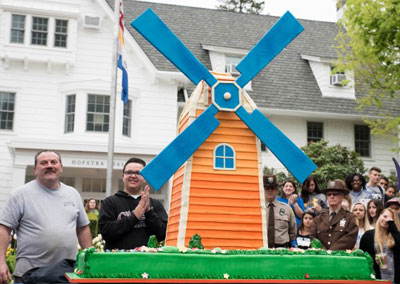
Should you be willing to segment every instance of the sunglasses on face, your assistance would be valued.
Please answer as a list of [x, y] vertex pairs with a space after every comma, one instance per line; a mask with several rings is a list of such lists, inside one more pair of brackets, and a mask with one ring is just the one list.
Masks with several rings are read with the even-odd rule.
[[342, 194], [338, 192], [330, 192], [326, 194], [328, 197], [331, 196], [337, 196]]

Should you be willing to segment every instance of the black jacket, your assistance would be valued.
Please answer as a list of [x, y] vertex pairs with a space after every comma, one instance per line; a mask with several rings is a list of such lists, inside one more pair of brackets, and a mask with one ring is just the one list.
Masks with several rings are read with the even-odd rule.
[[133, 249], [143, 245], [147, 245], [148, 240], [151, 235], [156, 235], [159, 242], [165, 239], [166, 229], [168, 218], [167, 214], [161, 202], [155, 199], [150, 198], [150, 204], [151, 210], [145, 213], [141, 220], [137, 219], [133, 212], [139, 203], [141, 197], [135, 199], [123, 191], [119, 191], [114, 195], [106, 198], [102, 204], [99, 215], [99, 231], [106, 242], [105, 249]]
[[[375, 260], [375, 256], [376, 256], [375, 252], [374, 239], [375, 229], [365, 232], [360, 241], [360, 249], [364, 251], [369, 253], [373, 259], [375, 273], [377, 279], [381, 279], [380, 269], [378, 265]], [[392, 235], [395, 241], [395, 246], [393, 247], [394, 253], [393, 252], [394, 257], [395, 277], [395, 283], [400, 283], [400, 233], [397, 229], [395, 225], [394, 221], [388, 221], [389, 226], [388, 230]]]

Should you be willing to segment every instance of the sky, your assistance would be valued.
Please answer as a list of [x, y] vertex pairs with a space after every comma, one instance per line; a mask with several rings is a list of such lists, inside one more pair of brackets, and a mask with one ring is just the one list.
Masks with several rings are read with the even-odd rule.
[[[336, 22], [336, 0], [265, 0], [265, 7], [262, 14], [267, 14], [275, 16], [281, 16], [288, 10], [297, 18], [323, 21]], [[140, 0], [143, 1], [166, 3], [178, 5], [208, 8], [215, 8], [219, 2], [216, 0]]]

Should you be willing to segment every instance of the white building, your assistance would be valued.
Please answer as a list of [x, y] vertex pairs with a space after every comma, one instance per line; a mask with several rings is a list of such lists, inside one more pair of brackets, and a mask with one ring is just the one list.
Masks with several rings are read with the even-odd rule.
[[[95, 0], [49, 0], [45, 1], [25, 0], [0, 0], [0, 209], [12, 189], [33, 178], [33, 157], [40, 149], [55, 149], [62, 155], [64, 168], [63, 181], [76, 187], [84, 198], [104, 199], [109, 119], [109, 97], [111, 85], [113, 14], [113, 1]], [[178, 112], [194, 85], [130, 27], [129, 23], [149, 6], [156, 12], [207, 68], [218, 72], [235, 71], [234, 66], [275, 22], [278, 17], [243, 14], [214, 10], [125, 0], [126, 50], [130, 87], [129, 104], [125, 105], [117, 99], [114, 178], [113, 186], [114, 192], [121, 186], [119, 178], [123, 164], [129, 157], [136, 156], [149, 161], [175, 137]], [[362, 115], [355, 111], [355, 98], [361, 95], [350, 85], [343, 87], [338, 83], [342, 74], [331, 76], [332, 63], [335, 59], [334, 40], [337, 30], [334, 23], [300, 20], [306, 30], [247, 86], [247, 91], [266, 116], [299, 146], [305, 146], [307, 141], [323, 138], [333, 144], [339, 143], [361, 153], [366, 166], [379, 166], [386, 175], [393, 169], [390, 141], [371, 136], [367, 127], [362, 122]], [[262, 159], [267, 167], [282, 168], [281, 164], [266, 150]], [[168, 204], [168, 183], [154, 195]]]

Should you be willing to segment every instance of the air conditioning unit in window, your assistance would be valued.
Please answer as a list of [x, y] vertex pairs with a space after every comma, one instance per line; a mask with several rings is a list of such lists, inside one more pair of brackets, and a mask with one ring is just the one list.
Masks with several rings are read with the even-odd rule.
[[345, 74], [338, 73], [331, 76], [331, 84], [334, 86], [343, 86], [342, 82], [347, 79]]
[[236, 68], [236, 64], [226, 64], [225, 67], [225, 72], [228, 73], [232, 74], [233, 75], [240, 75], [239, 71]]
[[83, 27], [89, 29], [100, 29], [101, 23], [101, 19], [99, 16], [89, 15], [83, 15]]

